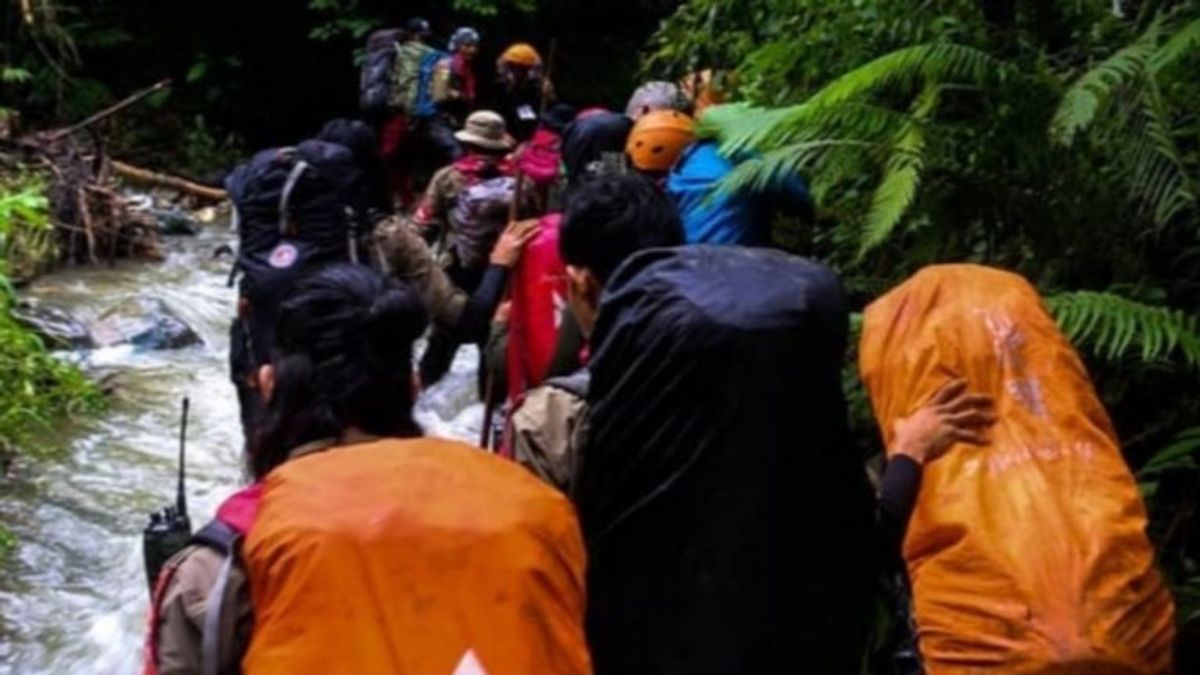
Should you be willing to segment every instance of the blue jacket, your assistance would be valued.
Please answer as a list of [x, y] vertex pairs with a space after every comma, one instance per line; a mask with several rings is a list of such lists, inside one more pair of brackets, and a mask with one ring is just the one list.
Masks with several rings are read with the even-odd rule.
[[695, 143], [686, 150], [668, 177], [667, 191], [677, 204], [683, 223], [687, 242], [724, 245], [766, 246], [771, 244], [771, 221], [777, 213], [793, 214], [811, 217], [812, 203], [807, 187], [801, 178], [794, 174], [786, 176], [764, 193], [737, 193], [710, 197], [720, 181], [734, 170], [735, 164], [720, 154], [716, 141], [705, 140]]

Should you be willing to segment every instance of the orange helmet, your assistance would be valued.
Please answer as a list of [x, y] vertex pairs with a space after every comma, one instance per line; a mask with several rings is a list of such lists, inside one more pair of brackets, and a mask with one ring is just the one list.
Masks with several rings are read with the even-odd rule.
[[648, 113], [641, 117], [634, 126], [627, 140], [626, 151], [634, 167], [641, 171], [665, 172], [669, 170], [682, 153], [695, 140], [694, 119], [685, 114], [674, 110], [656, 110]]
[[534, 47], [527, 43], [516, 43], [507, 48], [502, 54], [500, 58], [501, 62], [519, 66], [530, 67], [540, 66], [542, 62], [541, 56]]

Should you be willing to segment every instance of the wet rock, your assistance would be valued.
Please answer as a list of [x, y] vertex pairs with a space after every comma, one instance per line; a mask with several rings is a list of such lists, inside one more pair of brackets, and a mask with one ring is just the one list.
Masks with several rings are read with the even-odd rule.
[[186, 323], [174, 314], [160, 298], [136, 297], [125, 300], [105, 312], [92, 324], [91, 333], [97, 346], [105, 347], [123, 344], [130, 344], [141, 349], [156, 350], [181, 348], [202, 343], [200, 336]]
[[63, 308], [30, 300], [22, 300], [12, 308], [11, 313], [14, 319], [40, 336], [49, 349], [91, 349], [95, 344], [87, 325]]
[[182, 210], [175, 209], [154, 212], [155, 218], [159, 232], [164, 235], [173, 236], [192, 236], [198, 234], [200, 227], [196, 220]]

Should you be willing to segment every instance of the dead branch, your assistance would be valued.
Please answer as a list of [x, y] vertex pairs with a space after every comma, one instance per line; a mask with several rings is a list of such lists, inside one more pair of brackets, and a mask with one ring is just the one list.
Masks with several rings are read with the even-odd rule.
[[115, 160], [111, 160], [111, 165], [116, 174], [133, 181], [173, 189], [200, 198], [213, 201], [222, 201], [228, 198], [227, 191], [203, 185], [180, 177], [148, 170]]
[[147, 88], [134, 93], [122, 100], [96, 113], [73, 125], [46, 134], [46, 139], [52, 142], [61, 139], [113, 115], [127, 108], [152, 94], [165, 88], [173, 81], [169, 78], [161, 81]]

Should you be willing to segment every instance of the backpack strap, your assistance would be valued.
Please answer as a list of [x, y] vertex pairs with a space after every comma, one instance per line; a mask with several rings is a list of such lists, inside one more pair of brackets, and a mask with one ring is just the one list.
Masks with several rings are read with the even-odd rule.
[[586, 400], [590, 386], [590, 371], [586, 368], [581, 368], [577, 371], [569, 375], [551, 378], [545, 380], [544, 384], [561, 390], [581, 399]]
[[289, 216], [289, 202], [293, 191], [300, 178], [310, 165], [304, 160], [298, 160], [292, 168], [286, 180], [280, 195], [279, 210], [279, 229], [280, 235], [285, 235], [290, 231], [291, 227]]
[[220, 624], [222, 612], [231, 571], [234, 564], [238, 545], [242, 535], [221, 520], [213, 519], [192, 537], [194, 543], [210, 547], [221, 553], [225, 557], [216, 582], [207, 597], [202, 632], [201, 655], [201, 675], [219, 675]]

